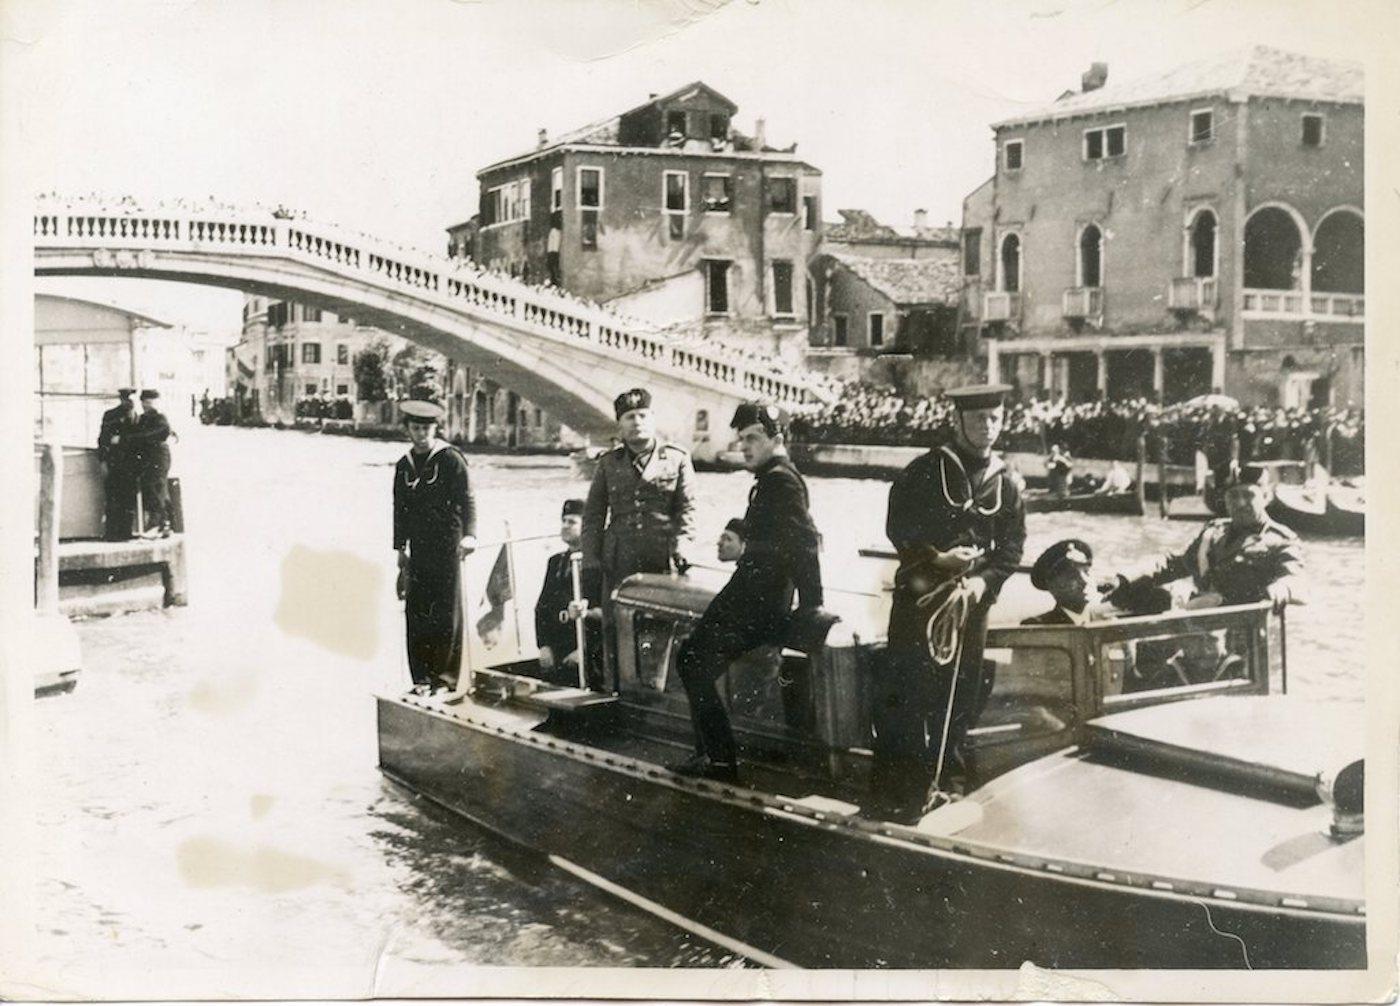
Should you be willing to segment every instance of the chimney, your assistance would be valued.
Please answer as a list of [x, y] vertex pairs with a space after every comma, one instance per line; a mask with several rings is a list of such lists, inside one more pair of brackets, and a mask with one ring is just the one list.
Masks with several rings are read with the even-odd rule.
[[538, 132], [537, 144], [538, 148], [545, 148], [548, 144], [547, 130], [541, 127]]
[[1105, 85], [1108, 75], [1108, 64], [1101, 62], [1093, 62], [1088, 70], [1081, 76], [1081, 91], [1085, 93], [1101, 88]]
[[766, 145], [766, 120], [761, 117], [755, 119], [753, 145], [755, 150], [762, 150]]
[[648, 95], [648, 101], [654, 101], [658, 96], [657, 92], [650, 92]]
[[921, 232], [927, 228], [927, 210], [922, 208], [914, 210], [914, 228], [916, 232]]

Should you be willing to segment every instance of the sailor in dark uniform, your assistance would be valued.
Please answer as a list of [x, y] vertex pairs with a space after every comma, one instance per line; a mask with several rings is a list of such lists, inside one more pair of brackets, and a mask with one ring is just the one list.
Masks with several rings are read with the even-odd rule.
[[[574, 603], [572, 561], [579, 551], [584, 503], [582, 499], [569, 499], [563, 504], [560, 537], [568, 548], [549, 557], [542, 588], [535, 609], [535, 637], [539, 652], [539, 667], [552, 680], [572, 684], [577, 683], [578, 654], [575, 621], [584, 612]], [[595, 572], [581, 576], [582, 599], [596, 607], [600, 601], [599, 578]], [[594, 654], [591, 638], [586, 638], [585, 666], [590, 677], [594, 674], [598, 655]]]
[[172, 434], [169, 422], [156, 406], [160, 393], [152, 388], [140, 391], [141, 414], [127, 437], [134, 449], [138, 476], [150, 536], [169, 537], [172, 532], [172, 518], [168, 483], [171, 457], [168, 441]]
[[134, 442], [130, 435], [136, 424], [135, 406], [131, 400], [137, 389], [126, 387], [118, 389], [120, 404], [103, 412], [98, 441], [98, 456], [105, 468], [104, 490], [105, 502], [105, 538], [110, 541], [126, 540], [132, 538], [137, 486], [137, 475]]
[[401, 572], [401, 595], [405, 601], [407, 658], [415, 692], [422, 693], [455, 686], [463, 654], [463, 623], [460, 564], [475, 548], [475, 509], [466, 460], [456, 448], [436, 436], [436, 425], [442, 417], [442, 408], [431, 401], [405, 401], [399, 406], [412, 444], [395, 466], [393, 493], [393, 542]]
[[1017, 482], [992, 449], [1004, 422], [1005, 385], [977, 385], [948, 391], [955, 408], [953, 440], [912, 461], [891, 485], [886, 531], [899, 556], [885, 658], [875, 690], [873, 761], [868, 815], [910, 823], [970, 783], [964, 739], [985, 705], [992, 683], [982, 663], [988, 610], [1021, 558], [1025, 535], [1023, 505]]
[[715, 683], [728, 670], [731, 660], [763, 644], [782, 644], [791, 619], [795, 591], [800, 610], [820, 608], [822, 597], [818, 533], [810, 514], [806, 484], [788, 457], [785, 445], [786, 418], [778, 408], [758, 402], [739, 405], [731, 423], [741, 442], [745, 467], [756, 475], [742, 523], [745, 548], [729, 581], [710, 603], [700, 621], [680, 649], [677, 666], [689, 700], [697, 753], [691, 760], [671, 766], [676, 773], [733, 782], [738, 781], [737, 748], [727, 712]]
[[1092, 617], [1096, 592], [1091, 580], [1092, 550], [1085, 542], [1077, 539], [1066, 539], [1052, 544], [1040, 556], [1032, 567], [1030, 578], [1033, 586], [1051, 594], [1056, 603], [1054, 608], [1041, 614], [1024, 619], [1022, 625], [1082, 625]]

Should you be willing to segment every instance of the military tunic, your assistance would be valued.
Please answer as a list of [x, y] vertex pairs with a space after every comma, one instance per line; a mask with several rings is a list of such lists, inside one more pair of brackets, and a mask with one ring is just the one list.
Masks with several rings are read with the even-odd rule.
[[454, 686], [457, 680], [463, 653], [463, 624], [459, 545], [464, 537], [475, 534], [475, 505], [469, 482], [467, 462], [460, 452], [442, 440], [435, 440], [423, 456], [408, 450], [395, 467], [393, 495], [393, 548], [407, 551], [406, 645], [410, 674], [415, 685]]
[[1289, 589], [1291, 600], [1301, 596], [1303, 561], [1300, 544], [1295, 532], [1266, 518], [1262, 524], [1253, 528], [1237, 527], [1228, 519], [1211, 520], [1185, 549], [1162, 558], [1151, 573], [1138, 582], [1159, 585], [1190, 576], [1197, 593], [1214, 592], [1220, 594], [1225, 605], [1244, 604], [1268, 599], [1270, 585], [1284, 580]]
[[[922, 809], [935, 774], [950, 688], [956, 680], [943, 782], [968, 776], [963, 740], [987, 701], [992, 683], [982, 666], [988, 610], [1022, 557], [1025, 536], [1024, 509], [1017, 481], [998, 457], [971, 458], [946, 445], [913, 460], [896, 479], [890, 490], [886, 531], [900, 558], [889, 624], [887, 651], [875, 694], [872, 796], [880, 808], [910, 813]], [[981, 577], [987, 585], [982, 599], [972, 607], [963, 634], [961, 659], [956, 668], [935, 663], [929, 653], [927, 632], [930, 610], [917, 607], [920, 598], [949, 578], [929, 565], [935, 554], [968, 544], [986, 550], [964, 575]]]
[[635, 454], [624, 444], [601, 456], [585, 503], [581, 541], [585, 571], [601, 570], [605, 597], [628, 576], [638, 572], [665, 573], [671, 568], [671, 555], [678, 545], [693, 537], [695, 472], [689, 453], [676, 445], [658, 441], [647, 451]]
[[131, 436], [136, 424], [135, 407], [120, 405], [103, 412], [98, 441], [98, 456], [106, 467], [104, 485], [105, 507], [104, 527], [106, 539], [112, 541], [126, 540], [132, 537], [138, 475], [134, 441]]
[[808, 491], [803, 479], [788, 457], [779, 455], [757, 470], [743, 521], [746, 527], [745, 548], [728, 583], [712, 600], [693, 632], [683, 643], [678, 658], [679, 672], [689, 700], [698, 753], [717, 763], [735, 765], [737, 753], [728, 715], [715, 684], [734, 658], [763, 644], [781, 644], [790, 618], [794, 591], [802, 608], [819, 608], [823, 599], [819, 555], [819, 535], [810, 515]]

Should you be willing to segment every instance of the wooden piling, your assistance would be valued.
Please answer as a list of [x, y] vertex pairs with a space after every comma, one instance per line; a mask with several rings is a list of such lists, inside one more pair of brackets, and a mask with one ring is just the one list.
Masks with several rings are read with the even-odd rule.
[[1168, 459], [1166, 436], [1159, 436], [1157, 456], [1157, 472], [1159, 515], [1164, 519], [1169, 516], [1169, 501], [1167, 475]]
[[1136, 480], [1137, 513], [1140, 517], [1147, 513], [1145, 481], [1147, 466], [1147, 445], [1145, 433], [1140, 433], [1137, 439]]

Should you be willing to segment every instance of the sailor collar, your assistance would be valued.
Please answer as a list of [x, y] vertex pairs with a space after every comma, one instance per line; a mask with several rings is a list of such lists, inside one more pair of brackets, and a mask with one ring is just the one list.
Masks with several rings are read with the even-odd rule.
[[[995, 515], [1002, 507], [1002, 478], [996, 478], [994, 500], [989, 508], [977, 504], [978, 492], [974, 489], [971, 478], [961, 458], [953, 448], [945, 444], [937, 450], [940, 488], [945, 501], [950, 507], [967, 512], [974, 511], [984, 516]], [[948, 479], [948, 467], [950, 462], [962, 476], [967, 486], [967, 498], [959, 503], [950, 491]], [[982, 482], [983, 488], [1005, 469], [1005, 463], [998, 455], [992, 454], [984, 471]]]
[[[408, 465], [404, 473], [404, 483], [410, 489], [417, 488], [421, 481], [429, 463], [437, 454], [451, 446], [439, 437], [430, 442], [427, 454], [419, 461], [411, 447], [405, 452], [404, 459], [408, 461]], [[434, 465], [432, 473], [425, 484], [430, 485], [436, 482], [438, 475], [438, 469]], [[410, 477], [413, 472], [417, 473]]]

